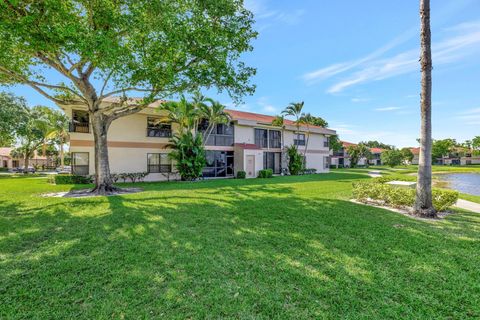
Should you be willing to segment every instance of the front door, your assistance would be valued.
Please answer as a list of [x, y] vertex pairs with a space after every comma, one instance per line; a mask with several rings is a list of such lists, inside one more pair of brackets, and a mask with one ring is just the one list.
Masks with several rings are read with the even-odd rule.
[[246, 169], [247, 177], [252, 178], [256, 177], [255, 176], [255, 156], [253, 155], [247, 155], [246, 158]]

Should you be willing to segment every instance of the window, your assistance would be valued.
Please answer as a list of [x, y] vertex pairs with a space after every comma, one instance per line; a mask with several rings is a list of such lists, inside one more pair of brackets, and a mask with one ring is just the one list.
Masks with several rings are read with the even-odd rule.
[[256, 145], [261, 148], [268, 148], [268, 130], [262, 129], [255, 129], [255, 145]]
[[70, 132], [87, 133], [89, 133], [89, 115], [87, 111], [79, 110], [72, 110], [72, 121], [70, 122], [69, 129]]
[[85, 152], [73, 152], [72, 155], [72, 174], [79, 175], [88, 175], [89, 173], [89, 153]]
[[147, 154], [147, 172], [150, 173], [167, 173], [172, 172], [172, 164], [170, 159], [168, 153], [153, 153], [151, 154]]
[[255, 143], [258, 147], [263, 148], [281, 148], [281, 132], [276, 130], [260, 129], [255, 129]]
[[172, 124], [168, 123], [162, 122], [162, 119], [159, 118], [149, 117], [147, 119], [147, 136], [150, 137], [171, 137], [172, 134], [171, 125]]
[[280, 174], [281, 172], [281, 153], [279, 152], [266, 152], [265, 151], [263, 160], [264, 164], [264, 169], [272, 169], [273, 173], [276, 174]]
[[303, 134], [297, 133], [299, 134], [295, 134], [294, 143], [294, 145], [299, 146], [304, 146], [305, 144], [305, 134]]
[[232, 123], [228, 124], [218, 124], [213, 127], [210, 133], [207, 132], [208, 126], [208, 121], [204, 119], [198, 124], [198, 130], [201, 131], [205, 135], [209, 135], [205, 145], [216, 146], [232, 146], [234, 142], [234, 126]]
[[327, 148], [329, 148], [329, 137], [325, 137], [324, 143], [324, 147]]
[[281, 132], [276, 130], [270, 130], [269, 133], [269, 147], [272, 148], [281, 148]]
[[235, 175], [234, 174], [233, 159], [234, 151], [206, 151], [205, 156], [206, 154], [206, 165], [203, 171], [203, 177], [227, 177]]
[[324, 167], [325, 169], [329, 169], [331, 164], [331, 158], [329, 157], [324, 157]]

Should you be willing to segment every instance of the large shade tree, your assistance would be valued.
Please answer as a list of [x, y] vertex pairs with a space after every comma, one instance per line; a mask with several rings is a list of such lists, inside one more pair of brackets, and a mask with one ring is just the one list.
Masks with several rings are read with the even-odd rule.
[[420, 51], [421, 81], [421, 103], [420, 101], [421, 115], [420, 150], [419, 156], [418, 177], [416, 189], [416, 198], [414, 208], [415, 214], [428, 217], [435, 217], [436, 213], [432, 201], [432, 138], [431, 133], [432, 129], [431, 116], [432, 69], [431, 42], [430, 19], [430, 0], [420, 0], [420, 18], [421, 22], [420, 33], [420, 42], [421, 46]]
[[28, 112], [28, 110], [25, 99], [6, 92], [0, 92], [0, 146], [11, 146], [15, 144], [16, 136], [16, 131], [18, 128], [19, 124], [25, 117]]
[[[95, 144], [95, 158], [96, 186], [94, 191], [100, 194], [108, 193], [114, 189], [110, 174], [107, 144], [107, 132], [112, 122], [117, 119], [140, 111], [157, 98], [165, 98], [184, 91], [192, 91], [200, 87], [215, 87], [220, 91], [226, 91], [236, 100], [244, 94], [253, 92], [254, 88], [248, 81], [255, 71], [239, 61], [241, 54], [252, 49], [250, 41], [257, 36], [253, 28], [253, 14], [244, 8], [242, 0], [105, 0], [92, 1], [76, 0], [20, 1], [0, 1], [0, 84], [25, 84], [59, 105], [83, 106], [89, 112]], [[143, 99], [131, 99], [141, 94]]]

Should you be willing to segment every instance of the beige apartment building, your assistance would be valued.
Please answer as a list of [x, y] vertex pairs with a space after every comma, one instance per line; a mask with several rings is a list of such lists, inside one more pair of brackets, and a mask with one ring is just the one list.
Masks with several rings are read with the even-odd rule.
[[[232, 120], [230, 125], [219, 124], [215, 127], [206, 144], [206, 152], [207, 164], [203, 172], [203, 177], [234, 177], [238, 171], [245, 171], [248, 178], [257, 177], [259, 170], [270, 168], [276, 174], [282, 174], [282, 160], [285, 156], [283, 152], [285, 146], [296, 144], [302, 153], [310, 131], [307, 153], [305, 159], [307, 168], [314, 168], [320, 173], [329, 171], [329, 136], [334, 135], [334, 130], [313, 126], [307, 128], [303, 126], [296, 135], [296, 125], [287, 119], [284, 129], [271, 125], [274, 117], [254, 113], [231, 110], [227, 110]], [[141, 172], [148, 172], [147, 181], [163, 180], [176, 171], [174, 165], [168, 156], [169, 150], [168, 146], [170, 137], [175, 133], [176, 125], [168, 123], [166, 111], [160, 111], [154, 107], [148, 107], [141, 112], [118, 119], [111, 124], [108, 134], [108, 141], [110, 168], [112, 173]], [[76, 106], [62, 106], [63, 110], [71, 118], [70, 129], [70, 151], [72, 155], [72, 171], [76, 174], [94, 174], [94, 141], [89, 117], [86, 109]]]

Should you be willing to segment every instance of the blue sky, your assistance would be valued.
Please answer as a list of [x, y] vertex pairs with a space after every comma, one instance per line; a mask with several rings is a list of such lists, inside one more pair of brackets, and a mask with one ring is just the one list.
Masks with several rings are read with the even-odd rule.
[[[337, 130], [343, 140], [354, 142], [362, 140], [378, 140], [401, 147], [417, 145], [416, 140], [419, 134], [419, 108], [420, 74], [418, 61], [419, 51], [419, 17], [417, 0], [392, 1], [376, 0], [323, 1], [317, 0], [290, 1], [285, 0], [246, 0], [246, 6], [254, 12], [259, 36], [254, 42], [254, 51], [244, 56], [244, 60], [250, 65], [258, 69], [253, 81], [257, 86], [256, 94], [244, 98], [245, 104], [235, 107], [241, 110], [277, 115], [290, 102], [305, 101], [305, 111], [325, 118], [333, 129]], [[433, 60], [433, 138], [438, 139], [451, 137], [461, 141], [480, 134], [480, 29], [480, 0], [431, 0]], [[54, 105], [24, 85], [7, 89], [26, 97], [30, 104]], [[219, 100], [231, 107], [228, 97], [218, 96]]]

